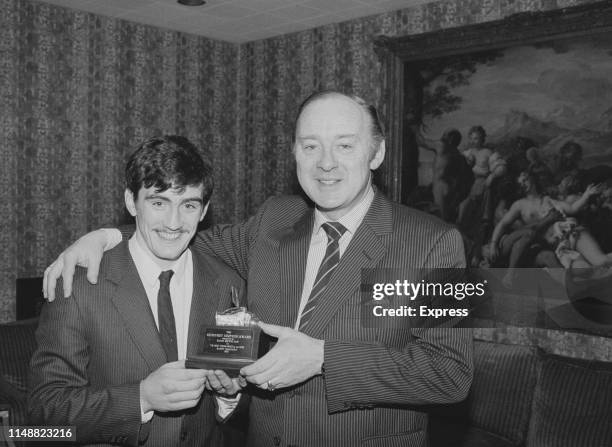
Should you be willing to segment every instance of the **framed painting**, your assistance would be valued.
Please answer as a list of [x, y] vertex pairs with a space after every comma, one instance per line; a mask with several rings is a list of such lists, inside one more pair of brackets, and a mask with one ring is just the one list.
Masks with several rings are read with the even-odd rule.
[[[498, 21], [397, 38], [380, 36], [374, 41], [383, 66], [382, 114], [387, 124], [387, 159], [377, 183], [395, 200], [430, 212], [459, 227], [465, 237], [469, 262], [476, 267], [499, 268], [500, 287], [516, 293], [511, 284], [517, 284], [515, 268], [542, 267], [574, 272], [583, 271], [590, 282], [578, 286], [577, 276], [556, 278], [584, 291], [589, 284], [589, 296], [580, 296], [590, 320], [605, 318], [594, 326], [577, 324], [577, 329], [612, 335], [612, 285], [612, 270], [606, 271], [612, 263], [612, 147], [612, 3], [598, 2], [565, 9], [517, 14]], [[593, 283], [594, 275], [607, 280]]]

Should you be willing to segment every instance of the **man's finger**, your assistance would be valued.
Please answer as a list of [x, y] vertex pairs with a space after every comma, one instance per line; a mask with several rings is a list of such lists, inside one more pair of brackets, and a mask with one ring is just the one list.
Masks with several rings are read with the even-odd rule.
[[199, 379], [185, 380], [172, 380], [171, 383], [166, 383], [165, 388], [168, 394], [171, 394], [197, 391], [201, 392], [205, 386], [205, 379]]
[[104, 253], [93, 253], [89, 255], [87, 267], [87, 280], [92, 284], [97, 284], [99, 272], [99, 267], [101, 262], [101, 258]]
[[53, 301], [55, 298], [55, 292], [57, 280], [61, 274], [62, 269], [63, 265], [62, 261], [60, 257], [53, 262], [48, 268], [45, 272], [45, 276], [44, 281], [46, 280], [46, 286], [44, 285], [48, 301]]
[[174, 379], [180, 380], [206, 379], [209, 370], [185, 368], [185, 359], [167, 363], [161, 367], [167, 370], [167, 373], [171, 374]]
[[161, 366], [159, 370], [164, 370], [164, 374], [168, 377], [170, 377], [174, 380], [182, 380], [189, 381], [187, 380], [205, 379], [207, 375], [208, 370], [198, 369], [193, 369], [185, 368], [185, 359], [167, 363]]
[[273, 367], [277, 363], [276, 354], [273, 349], [254, 363], [245, 367], [240, 370], [240, 375], [246, 376], [247, 380], [251, 382], [251, 376], [261, 373]]
[[219, 387], [215, 387], [217, 392], [227, 395], [233, 395], [239, 392], [242, 387], [237, 379], [231, 379], [224, 371], [220, 370], [215, 370], [214, 374], [219, 384]]
[[216, 375], [212, 372], [207, 376], [209, 383], [213, 390], [216, 390], [223, 386]]
[[163, 365], [162, 364], [162, 368], [168, 368], [181, 369], [185, 369], [185, 361], [183, 358], [182, 360], [172, 361], [174, 362], [169, 362]]
[[258, 322], [259, 327], [267, 334], [274, 337], [279, 338], [283, 335], [285, 335], [288, 328], [287, 327], [270, 324], [262, 322]]
[[72, 293], [72, 285], [74, 274], [76, 262], [71, 255], [66, 255], [63, 263], [63, 267], [61, 275], [63, 280], [63, 289], [65, 298], [69, 297]]
[[169, 373], [174, 380], [181, 381], [204, 380], [206, 379], [206, 374], [204, 370], [192, 369], [172, 369]]
[[225, 372], [221, 370], [215, 370], [214, 372], [221, 386], [225, 387], [224, 388], [228, 389], [232, 388], [234, 384], [231, 378], [229, 378]]
[[269, 384], [271, 384], [275, 387], [278, 385], [272, 380], [278, 376], [277, 372], [273, 370], [267, 370], [267, 371], [248, 377], [248, 381], [264, 389], [267, 389]]
[[51, 266], [50, 266], [45, 269], [43, 279], [43, 295], [45, 299], [49, 299], [49, 295], [47, 291], [47, 286], [49, 270], [50, 270]]
[[193, 390], [179, 391], [172, 393], [168, 395], [168, 400], [171, 402], [177, 402], [190, 401], [199, 399], [201, 395], [204, 390], [204, 384], [201, 387]]
[[237, 380], [238, 380], [238, 383], [241, 388], [245, 388], [247, 385], [247, 381], [245, 377], [241, 375], [240, 375]]

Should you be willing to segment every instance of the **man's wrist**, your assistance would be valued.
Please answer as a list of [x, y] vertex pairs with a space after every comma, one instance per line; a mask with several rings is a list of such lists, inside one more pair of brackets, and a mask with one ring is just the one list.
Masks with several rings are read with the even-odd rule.
[[121, 242], [122, 238], [121, 232], [115, 228], [101, 228], [100, 230], [104, 236], [105, 240], [104, 251], [107, 251], [113, 248]]

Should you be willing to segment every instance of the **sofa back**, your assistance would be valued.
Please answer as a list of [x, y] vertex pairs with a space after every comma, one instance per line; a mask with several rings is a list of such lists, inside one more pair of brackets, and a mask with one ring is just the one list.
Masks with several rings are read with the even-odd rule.
[[26, 418], [27, 379], [30, 359], [36, 347], [35, 334], [38, 322], [37, 318], [0, 325], [0, 406], [9, 411], [9, 422], [13, 425], [26, 425]]
[[476, 341], [474, 349], [475, 372], [471, 390], [466, 400], [456, 405], [431, 407], [429, 430], [431, 447], [612, 447], [612, 363], [571, 359], [550, 354], [532, 347]]
[[531, 422], [526, 447], [612, 447], [612, 362], [606, 362], [572, 359], [543, 353], [540, 357], [540, 380], [534, 397]]

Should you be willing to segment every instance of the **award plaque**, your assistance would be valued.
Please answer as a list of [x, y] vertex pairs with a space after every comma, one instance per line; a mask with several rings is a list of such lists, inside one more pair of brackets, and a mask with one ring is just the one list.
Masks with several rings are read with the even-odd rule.
[[[222, 370], [230, 377], [237, 377], [241, 368], [254, 362], [259, 356], [262, 350], [262, 344], [260, 339], [261, 329], [257, 326], [258, 318], [244, 307], [233, 307], [221, 313], [216, 313], [214, 326], [203, 326], [200, 330], [200, 334], [196, 353], [187, 357], [185, 364], [187, 368]], [[234, 294], [232, 290], [232, 302], [237, 305]]]

